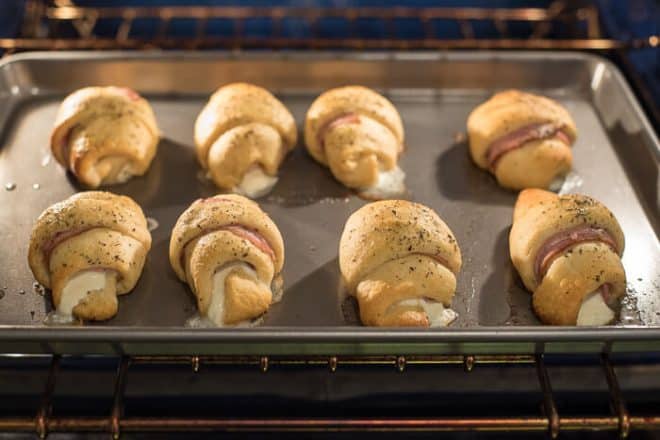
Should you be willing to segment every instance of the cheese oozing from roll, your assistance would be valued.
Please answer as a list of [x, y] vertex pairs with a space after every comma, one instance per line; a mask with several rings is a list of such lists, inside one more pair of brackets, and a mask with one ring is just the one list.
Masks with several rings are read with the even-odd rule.
[[516, 190], [527, 188], [549, 188], [570, 171], [572, 164], [572, 154], [571, 147], [577, 136], [576, 126], [568, 111], [557, 102], [545, 97], [515, 90], [509, 90], [498, 93], [472, 111], [468, 118], [467, 125], [470, 153], [474, 162], [481, 168], [489, 171], [494, 175], [501, 186]]
[[542, 190], [530, 189], [520, 192], [514, 211], [514, 219], [509, 238], [511, 258], [525, 285], [533, 294], [533, 305], [537, 314], [544, 323], [558, 325], [606, 325], [614, 319], [619, 302], [625, 293], [626, 279], [621, 259], [624, 247], [623, 233], [615, 217], [602, 203], [583, 195], [567, 195], [561, 196]]
[[233, 192], [252, 198], [258, 198], [270, 193], [272, 189], [277, 182], [279, 178], [267, 175], [260, 166], [252, 165], [245, 173], [241, 181], [237, 186], [233, 188]]
[[105, 192], [90, 191], [79, 193], [46, 209], [36, 221], [31, 234], [28, 256], [29, 265], [37, 281], [52, 291], [53, 304], [59, 316], [57, 322], [66, 322], [74, 319], [91, 320], [105, 320], [113, 317], [118, 311], [117, 295], [129, 293], [140, 278], [147, 254], [151, 246], [151, 238], [144, 215], [140, 207], [130, 198]]
[[80, 89], [65, 98], [59, 108], [51, 138], [51, 151], [56, 160], [74, 175], [79, 182], [90, 188], [124, 183], [134, 176], [139, 176], [146, 173], [156, 153], [159, 140], [159, 131], [153, 111], [148, 102], [131, 88], [112, 87], [88, 87]]
[[237, 194], [228, 194], [195, 201], [179, 218], [172, 232], [170, 243], [170, 262], [178, 277], [187, 283], [196, 298], [200, 314], [219, 326], [232, 326], [244, 324], [264, 315], [274, 301], [279, 300], [279, 292], [273, 288], [279, 279], [284, 260], [284, 250], [282, 238], [276, 226], [255, 202]]
[[417, 298], [400, 301], [395, 306], [410, 307], [414, 310], [422, 309], [426, 315], [430, 327], [445, 327], [451, 324], [457, 317], [456, 312], [450, 308], [447, 308], [440, 302], [424, 298]]
[[330, 169], [335, 178], [346, 186], [357, 190], [359, 194], [367, 198], [378, 199], [400, 196], [405, 190], [404, 182], [405, 174], [398, 166], [398, 159], [403, 150], [404, 132], [401, 119], [396, 109], [391, 102], [371, 89], [359, 86], [347, 86], [329, 90], [320, 95], [313, 103], [307, 112], [305, 124], [305, 140], [307, 148], [313, 158]]
[[358, 302], [361, 321], [367, 326], [411, 326], [426, 327], [447, 325], [457, 317], [450, 307], [456, 288], [456, 278], [461, 266], [461, 254], [452, 232], [433, 210], [423, 205], [401, 200], [388, 200], [368, 204], [352, 214], [346, 223], [340, 241], [339, 262], [342, 275], [349, 293], [355, 296]]
[[297, 130], [294, 118], [284, 105], [266, 89], [247, 83], [232, 83], [221, 87], [214, 93], [199, 115], [195, 123], [194, 133], [197, 156], [199, 163], [219, 188], [236, 192], [251, 198], [261, 197], [269, 192], [277, 181], [278, 170], [286, 155], [295, 147], [297, 140]]
[[600, 326], [609, 324], [615, 319], [616, 315], [614, 311], [607, 303], [606, 296], [609, 295], [609, 284], [604, 284], [597, 290], [586, 295], [583, 300], [577, 316], [576, 325], [581, 326]]

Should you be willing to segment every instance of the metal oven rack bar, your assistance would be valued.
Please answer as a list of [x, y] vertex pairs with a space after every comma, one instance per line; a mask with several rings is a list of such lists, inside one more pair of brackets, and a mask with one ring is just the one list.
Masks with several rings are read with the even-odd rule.
[[[479, 50], [590, 50], [613, 56], [630, 81], [657, 129], [660, 129], [660, 110], [635, 69], [631, 68], [626, 51], [630, 49], [660, 47], [660, 36], [652, 35], [647, 38], [622, 41], [604, 37], [600, 27], [599, 13], [594, 5], [564, 0], [554, 0], [548, 8], [406, 7], [377, 8], [370, 7], [315, 8], [309, 7], [178, 6], [156, 7], [80, 7], [72, 0], [27, 0], [20, 37], [0, 39], [0, 53], [7, 54], [28, 50], [201, 49], [220, 48], [236, 50], [255, 48], [281, 49], [426, 50], [474, 49]], [[329, 17], [347, 22], [348, 34], [338, 38], [324, 36], [318, 24]], [[395, 22], [401, 18], [418, 20], [422, 35], [417, 38], [398, 38]], [[360, 19], [375, 19], [384, 23], [382, 35], [374, 38], [361, 35], [357, 24]], [[174, 37], [167, 34], [171, 24], [180, 18], [194, 23], [194, 36]], [[248, 19], [269, 19], [272, 30], [268, 35], [260, 36], [249, 35], [245, 25]], [[157, 29], [152, 35], [140, 37], [130, 34], [136, 22], [144, 19], [155, 20]], [[213, 19], [229, 20], [233, 27], [228, 35], [219, 36], [209, 35], [207, 25]], [[456, 38], [439, 38], [435, 32], [436, 20], [454, 24], [460, 32]], [[299, 20], [309, 32], [305, 35], [292, 37], [283, 33], [284, 22], [289, 19]], [[118, 20], [115, 35], [100, 35], [95, 28], [102, 20]], [[516, 23], [526, 23], [532, 28], [526, 38], [514, 37], [511, 31]], [[475, 23], [487, 24], [494, 32], [486, 38], [481, 38], [475, 31]], [[552, 31], [558, 26], [565, 30], [559, 35], [553, 35]]]
[[[398, 7], [385, 8], [367, 7], [320, 8], [308, 7], [179, 6], [153, 7], [79, 7], [69, 0], [28, 0], [21, 38], [0, 40], [0, 48], [11, 51], [22, 50], [187, 48], [251, 48], [312, 49], [335, 48], [360, 49], [565, 49], [599, 50], [627, 47], [658, 47], [658, 36], [625, 42], [603, 38], [599, 23], [598, 11], [594, 5], [576, 6], [565, 0], [556, 0], [546, 9], [542, 8]], [[410, 39], [398, 39], [395, 19], [418, 19], [422, 37]], [[321, 21], [328, 18], [339, 19], [347, 24], [348, 33], [341, 38], [325, 37], [319, 27]], [[384, 24], [382, 35], [375, 38], [364, 38], [358, 31], [358, 21], [362, 19], [376, 19]], [[271, 23], [272, 32], [265, 36], [250, 36], [245, 29], [246, 19], [264, 18]], [[167, 36], [172, 21], [184, 19], [194, 22], [194, 36], [184, 37]], [[229, 35], [217, 36], [207, 34], [207, 23], [213, 19], [231, 20], [233, 28]], [[435, 33], [435, 20], [443, 20], [456, 24], [460, 34], [458, 38], [439, 38]], [[131, 34], [135, 21], [144, 19], [156, 20], [156, 31], [151, 35], [139, 38]], [[300, 20], [309, 31], [306, 35], [291, 37], [283, 34], [283, 23], [289, 19]], [[95, 29], [100, 20], [119, 20], [113, 36], [96, 35]], [[532, 28], [527, 38], [512, 38], [511, 26], [516, 23], [528, 23]], [[486, 23], [495, 31], [489, 38], [477, 38], [474, 23]], [[551, 33], [554, 25], [562, 25], [569, 32], [560, 38], [552, 38]], [[73, 31], [75, 35], [66, 37], [62, 31], [65, 27]]]
[[[113, 403], [109, 416], [103, 417], [52, 417], [52, 398], [60, 367], [61, 356], [56, 355], [51, 358], [49, 371], [40, 405], [33, 417], [0, 416], [0, 431], [35, 432], [41, 439], [51, 432], [107, 432], [118, 438], [122, 432], [157, 432], [222, 430], [254, 431], [265, 430], [274, 431], [371, 431], [384, 429], [402, 431], [507, 431], [546, 432], [554, 439], [563, 431], [618, 431], [620, 438], [626, 438], [632, 430], [660, 430], [660, 413], [649, 416], [636, 416], [629, 413], [620, 390], [616, 373], [608, 355], [602, 354], [601, 364], [608, 385], [611, 413], [597, 416], [562, 416], [558, 412], [549, 375], [542, 354], [531, 355], [463, 356], [409, 356], [329, 357], [211, 356], [125, 356], [121, 358], [115, 375]], [[197, 418], [172, 416], [158, 417], [136, 417], [124, 412], [124, 389], [131, 366], [141, 364], [161, 365], [176, 364], [189, 364], [194, 372], [207, 365], [228, 365], [254, 369], [255, 374], [264, 374], [274, 368], [288, 366], [316, 367], [327, 366], [330, 375], [339, 369], [361, 366], [394, 368], [403, 374], [412, 365], [440, 366], [445, 365], [463, 365], [467, 372], [480, 365], [496, 364], [503, 367], [523, 364], [535, 366], [540, 386], [543, 414], [530, 417], [515, 416], [475, 418], [471, 417], [371, 418], [234, 418], [212, 417]]]

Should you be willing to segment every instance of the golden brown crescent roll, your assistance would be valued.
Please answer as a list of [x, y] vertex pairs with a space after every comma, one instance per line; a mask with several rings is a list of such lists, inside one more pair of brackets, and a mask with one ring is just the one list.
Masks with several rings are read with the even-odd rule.
[[159, 137], [159, 133], [154, 114], [149, 103], [133, 90], [125, 87], [86, 87], [75, 92], [65, 98], [59, 108], [51, 138], [51, 151], [56, 160], [74, 175], [82, 184], [92, 188], [126, 182], [133, 176], [143, 175], [148, 169], [156, 153]]
[[76, 194], [46, 209], [37, 220], [31, 234], [28, 258], [30, 267], [37, 281], [52, 291], [53, 302], [59, 316], [65, 319], [74, 317], [86, 320], [106, 320], [116, 315], [118, 305], [117, 296], [131, 292], [140, 277], [146, 257], [151, 245], [151, 237], [142, 210], [131, 198], [106, 192], [90, 191]]
[[495, 176], [499, 184], [505, 187], [516, 190], [527, 188], [549, 188], [557, 178], [562, 178], [572, 167], [572, 154], [571, 147], [577, 136], [575, 123], [565, 108], [552, 99], [516, 90], [509, 90], [498, 93], [472, 111], [467, 120], [467, 127], [471, 157], [480, 168], [488, 170]]
[[340, 270], [349, 293], [357, 298], [362, 322], [369, 326], [446, 326], [456, 318], [455, 312], [449, 308], [456, 289], [456, 277], [461, 267], [461, 253], [453, 233], [433, 210], [421, 204], [400, 200], [387, 200], [368, 204], [353, 213], [347, 221], [340, 240], [339, 257]]
[[268, 193], [277, 181], [277, 171], [286, 154], [295, 147], [297, 139], [297, 131], [294, 118], [283, 104], [267, 90], [255, 85], [244, 83], [232, 83], [219, 88], [211, 97], [195, 122], [194, 135], [198, 160], [218, 187], [240, 193], [250, 197], [259, 197]]
[[310, 154], [320, 163], [329, 167], [334, 177], [348, 187], [356, 189], [368, 198], [379, 199], [402, 194], [405, 190], [403, 182], [405, 175], [397, 165], [399, 155], [403, 151], [404, 131], [400, 116], [393, 104], [384, 97], [372, 90], [361, 86], [347, 86], [329, 90], [320, 95], [312, 104], [307, 113], [305, 124], [305, 143]]
[[200, 314], [209, 318], [216, 326], [241, 324], [254, 319], [264, 314], [281, 293], [278, 283], [284, 260], [284, 250], [282, 237], [276, 225], [260, 208], [258, 204], [240, 195], [228, 194], [195, 201], [179, 218], [172, 232], [169, 253], [171, 265], [179, 278], [187, 283], [196, 297]]
[[527, 288], [533, 293], [533, 305], [537, 314], [544, 323], [558, 325], [604, 325], [614, 320], [616, 314], [613, 310], [625, 292], [626, 278], [621, 259], [624, 248], [624, 234], [614, 216], [602, 203], [583, 195], [558, 195], [543, 190], [529, 189], [521, 192], [515, 206], [509, 241], [512, 261]]

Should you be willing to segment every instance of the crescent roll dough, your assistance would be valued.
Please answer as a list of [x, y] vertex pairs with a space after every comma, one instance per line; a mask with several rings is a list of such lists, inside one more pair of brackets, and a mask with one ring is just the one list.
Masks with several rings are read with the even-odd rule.
[[[606, 324], [614, 318], [613, 308], [625, 293], [626, 279], [621, 259], [624, 248], [624, 235], [615, 217], [602, 203], [583, 195], [568, 195], [558, 196], [553, 193], [536, 189], [529, 189], [521, 192], [515, 206], [512, 227], [509, 238], [511, 258], [525, 285], [533, 294], [534, 309], [544, 323], [559, 325], [587, 325]], [[601, 313], [597, 314], [590, 306], [596, 306]]]
[[277, 171], [286, 154], [295, 147], [297, 139], [297, 131], [294, 118], [283, 104], [268, 91], [255, 85], [244, 83], [233, 83], [221, 87], [213, 94], [195, 122], [194, 135], [198, 160], [218, 187], [238, 192], [251, 197], [258, 197], [268, 193], [276, 181]]
[[495, 176], [499, 184], [505, 187], [516, 190], [527, 188], [549, 188], [555, 179], [563, 176], [571, 169], [572, 163], [571, 147], [577, 136], [576, 126], [569, 113], [557, 102], [548, 98], [515, 90], [509, 90], [496, 94], [490, 99], [473, 110], [467, 121], [470, 151], [473, 160], [480, 168], [488, 170]]
[[352, 214], [347, 221], [340, 240], [339, 257], [340, 269], [349, 292], [357, 298], [362, 322], [369, 326], [431, 326], [446, 325], [457, 316], [449, 307], [456, 289], [456, 276], [461, 267], [461, 253], [453, 233], [433, 210], [423, 205], [401, 200], [387, 200], [368, 204]]
[[196, 297], [200, 314], [207, 317], [217, 325], [233, 325], [254, 319], [265, 313], [279, 292], [273, 292], [272, 287], [279, 278], [284, 263], [284, 250], [282, 237], [277, 227], [256, 203], [240, 195], [228, 194], [195, 201], [179, 218], [172, 232], [169, 253], [171, 265], [179, 278], [187, 283]]
[[76, 177], [82, 184], [92, 188], [107, 185], [122, 183], [137, 175], [143, 175], [148, 169], [156, 153], [159, 137], [159, 133], [154, 114], [148, 102], [131, 89], [120, 87], [88, 87], [79, 90], [66, 97], [59, 108], [51, 138], [51, 151], [56, 160]]
[[151, 245], [151, 236], [147, 228], [147, 222], [140, 207], [131, 198], [106, 192], [91, 191], [79, 193], [46, 209], [37, 220], [31, 234], [28, 257], [30, 267], [37, 281], [52, 291], [53, 302], [59, 314], [86, 320], [102, 320], [111, 318], [116, 314], [118, 305], [117, 296], [131, 292], [140, 277], [146, 257]]
[[361, 86], [347, 86], [329, 90], [320, 95], [312, 104], [307, 113], [305, 124], [305, 143], [310, 154], [320, 163], [329, 167], [334, 177], [348, 187], [360, 190], [366, 196], [372, 198], [383, 198], [404, 192], [403, 181], [404, 175], [397, 165], [399, 155], [403, 151], [404, 131], [401, 119], [396, 109], [390, 101], [372, 90]]

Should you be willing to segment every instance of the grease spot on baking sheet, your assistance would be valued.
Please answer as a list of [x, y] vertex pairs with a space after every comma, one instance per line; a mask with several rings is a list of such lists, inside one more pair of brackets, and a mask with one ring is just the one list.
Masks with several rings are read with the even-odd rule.
[[361, 322], [359, 318], [359, 306], [356, 298], [349, 294], [343, 279], [340, 279], [337, 286], [337, 298], [341, 314], [347, 325], [361, 325]]
[[466, 134], [463, 132], [455, 132], [453, 135], [453, 141], [456, 143], [463, 143], [467, 138]]
[[47, 314], [42, 323], [47, 326], [53, 326], [76, 325], [82, 325], [82, 321], [75, 317], [71, 315], [62, 314], [57, 312], [57, 310], [53, 310]]
[[348, 295], [340, 302], [341, 313], [344, 319], [348, 325], [361, 325], [359, 317], [359, 306], [357, 301], [355, 297]]
[[351, 200], [350, 199], [349, 197], [338, 198], [334, 197], [327, 197], [320, 199], [318, 202], [322, 204], [328, 204], [332, 205], [340, 203], [347, 203]]
[[196, 173], [196, 177], [198, 181], [204, 184], [208, 185], [213, 183], [209, 174], [206, 170], [201, 169]]
[[642, 325], [644, 324], [641, 318], [639, 310], [637, 304], [637, 299], [635, 296], [636, 292], [633, 288], [627, 287], [627, 293], [624, 297], [621, 302], [621, 306], [620, 315], [619, 319], [618, 324], [623, 325]]
[[45, 287], [40, 284], [41, 283], [35, 282], [33, 284], [33, 288], [34, 292], [41, 296], [44, 296], [45, 294]]
[[159, 222], [155, 219], [151, 217], [147, 217], [147, 225], [148, 231], [152, 232], [152, 231], [156, 230], [159, 226]]
[[584, 183], [582, 178], [575, 172], [571, 170], [566, 176], [558, 192], [561, 195], [573, 193], [581, 187]]
[[266, 314], [261, 315], [261, 316], [249, 321], [245, 322], [245, 321], [235, 325], [230, 325], [219, 327], [208, 318], [209, 317], [202, 316], [198, 313], [196, 313], [185, 322], [185, 327], [196, 329], [194, 328], [248, 328], [255, 327], [261, 324], [264, 320]]

